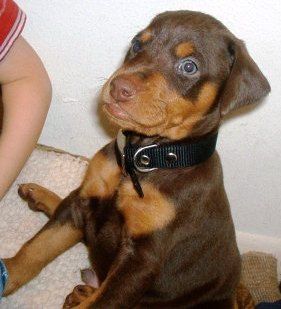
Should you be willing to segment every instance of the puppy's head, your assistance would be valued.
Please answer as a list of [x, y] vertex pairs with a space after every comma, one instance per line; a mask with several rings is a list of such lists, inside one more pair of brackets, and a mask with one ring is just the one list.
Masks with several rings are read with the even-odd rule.
[[147, 135], [158, 135], [176, 140], [193, 135], [205, 134], [217, 128], [223, 115], [243, 105], [253, 103], [265, 96], [271, 90], [268, 82], [248, 53], [242, 41], [238, 40], [225, 26], [211, 16], [201, 13], [186, 11], [168, 12], [156, 16], [148, 27], [135, 36], [123, 64], [110, 78], [103, 88], [102, 94], [103, 108], [108, 117], [123, 128]]

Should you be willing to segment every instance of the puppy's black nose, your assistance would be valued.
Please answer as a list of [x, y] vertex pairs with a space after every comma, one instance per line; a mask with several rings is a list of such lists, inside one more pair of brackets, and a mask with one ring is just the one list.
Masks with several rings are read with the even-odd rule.
[[136, 91], [136, 87], [132, 81], [124, 76], [117, 76], [111, 81], [110, 86], [110, 93], [111, 97], [117, 101], [124, 102], [129, 101], [135, 95]]

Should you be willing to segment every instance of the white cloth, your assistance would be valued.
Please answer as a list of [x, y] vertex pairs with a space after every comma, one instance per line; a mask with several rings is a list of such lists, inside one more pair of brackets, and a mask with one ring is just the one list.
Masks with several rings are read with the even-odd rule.
[[[18, 196], [17, 192], [18, 184], [30, 182], [35, 182], [55, 192], [63, 198], [72, 190], [79, 186], [83, 177], [88, 162], [70, 155], [35, 149], [21, 173], [7, 194], [0, 203], [0, 258], [13, 256], [24, 243], [33, 236], [48, 220], [44, 214], [31, 211], [25, 202]], [[12, 295], [1, 300], [0, 305], [0, 309], [56, 309], [61, 308], [66, 296], [71, 292], [74, 286], [81, 283], [80, 270], [89, 267], [87, 251], [84, 245], [80, 243], [63, 254], [50, 264], [34, 279]]]

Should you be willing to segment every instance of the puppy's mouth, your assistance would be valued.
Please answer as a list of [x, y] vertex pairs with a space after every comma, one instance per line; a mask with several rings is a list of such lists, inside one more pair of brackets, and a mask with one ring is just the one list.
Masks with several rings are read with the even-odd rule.
[[143, 92], [139, 95], [134, 95], [132, 98], [121, 101], [111, 95], [110, 90], [110, 84], [115, 75], [112, 76], [107, 82], [104, 86], [101, 93], [100, 100], [102, 104], [102, 109], [105, 114], [111, 121], [125, 129], [135, 130], [141, 133], [146, 132], [153, 130], [153, 133], [159, 126], [163, 127], [166, 121], [165, 112], [163, 107], [160, 107], [164, 104], [159, 101], [153, 98], [149, 104], [145, 104], [141, 99], [148, 97], [148, 93], [147, 95]]
[[[151, 129], [164, 124], [165, 120], [162, 119], [155, 124], [156, 123], [143, 123], [139, 121], [132, 115], [121, 107], [119, 103], [114, 100], [105, 100], [107, 101], [103, 101], [103, 105], [102, 106], [103, 110], [108, 117], [114, 122], [120, 126], [124, 129], [134, 129], [140, 132], [141, 133], [143, 133], [143, 130]], [[132, 103], [127, 103], [130, 104], [134, 104]]]
[[132, 120], [128, 112], [127, 112], [116, 102], [112, 100], [113, 101], [104, 101], [103, 104], [103, 108], [105, 112], [114, 118], [122, 120]]

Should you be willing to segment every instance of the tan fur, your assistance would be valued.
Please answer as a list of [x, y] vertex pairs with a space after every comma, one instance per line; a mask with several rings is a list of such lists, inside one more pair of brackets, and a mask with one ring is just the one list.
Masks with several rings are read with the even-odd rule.
[[114, 192], [120, 180], [121, 172], [119, 167], [116, 162], [108, 158], [100, 151], [95, 155], [91, 161], [85, 176], [80, 193], [80, 196], [84, 198], [91, 197], [96, 197], [103, 198], [111, 196]]
[[152, 34], [150, 30], [146, 30], [140, 35], [140, 39], [142, 43], [146, 43], [150, 41], [152, 38]]
[[82, 239], [82, 231], [75, 229], [71, 224], [57, 225], [42, 230], [23, 246], [20, 250], [13, 258], [5, 259], [4, 261], [9, 273], [9, 277], [7, 286], [4, 295], [8, 295], [33, 278], [49, 263], [55, 258], [78, 242]]
[[240, 283], [236, 291], [236, 308], [239, 309], [253, 309], [255, 308], [255, 304], [251, 295], [249, 291], [244, 285]]
[[117, 206], [124, 216], [127, 229], [132, 236], [136, 237], [148, 234], [165, 227], [175, 218], [175, 208], [173, 204], [152, 185], [148, 183], [143, 183], [142, 187], [144, 194], [144, 198], [140, 198], [134, 188], [131, 181], [125, 181], [120, 187]]
[[54, 213], [62, 199], [56, 194], [52, 192], [45, 188], [33, 183], [26, 183], [28, 184], [23, 184], [19, 186], [19, 193], [22, 198], [28, 202], [29, 206], [32, 210], [39, 211], [43, 211], [47, 216], [51, 217]]
[[190, 42], [183, 42], [176, 46], [175, 51], [176, 56], [179, 58], [183, 58], [191, 55], [194, 51], [194, 45]]

